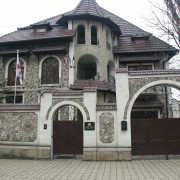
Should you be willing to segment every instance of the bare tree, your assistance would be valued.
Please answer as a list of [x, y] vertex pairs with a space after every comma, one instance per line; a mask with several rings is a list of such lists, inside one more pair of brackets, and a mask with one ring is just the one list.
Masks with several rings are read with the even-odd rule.
[[153, 1], [154, 0], [149, 0], [150, 4], [151, 2], [153, 17], [150, 19], [146, 19], [153, 28], [154, 26], [157, 30], [161, 31], [161, 37], [164, 36], [168, 37], [168, 40], [173, 40], [179, 49], [180, 47], [180, 0], [161, 0], [161, 2], [162, 3], [158, 4], [157, 0]]

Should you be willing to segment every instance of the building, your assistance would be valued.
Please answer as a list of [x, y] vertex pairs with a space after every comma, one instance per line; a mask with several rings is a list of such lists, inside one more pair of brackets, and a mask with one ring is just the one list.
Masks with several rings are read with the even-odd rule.
[[[147, 116], [153, 118], [160, 118], [162, 114], [160, 110], [164, 105], [154, 94], [159, 91], [156, 88], [143, 93], [147, 89], [155, 85], [164, 84], [179, 88], [180, 86], [179, 70], [168, 70], [168, 60], [178, 52], [175, 48], [160, 40], [154, 36], [108, 11], [99, 6], [95, 0], [81, 0], [74, 10], [68, 12], [25, 27], [6, 35], [0, 37], [0, 132], [0, 156], [5, 157], [42, 158], [46, 159], [75, 154], [83, 154], [84, 160], [131, 160], [133, 150], [137, 148], [133, 145], [132, 140], [136, 133], [132, 126], [135, 121], [143, 116]], [[15, 94], [15, 82], [17, 51], [18, 49], [23, 79], [23, 83], [22, 87], [18, 78], [16, 84], [16, 97]]]

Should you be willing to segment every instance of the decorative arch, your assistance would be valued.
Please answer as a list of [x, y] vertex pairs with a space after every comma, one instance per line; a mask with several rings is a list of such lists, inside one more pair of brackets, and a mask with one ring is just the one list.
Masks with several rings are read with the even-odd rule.
[[174, 87], [178, 89], [180, 89], [180, 82], [178, 82], [171, 80], [157, 80], [159, 81], [154, 81], [145, 85], [139, 89], [127, 103], [126, 108], [124, 115], [124, 119], [127, 119], [127, 121], [130, 121], [130, 118], [133, 105], [138, 96], [145, 90], [153, 86], [162, 85], [168, 85]]
[[67, 105], [72, 105], [76, 107], [81, 111], [83, 118], [84, 122], [85, 121], [89, 120], [90, 116], [89, 118], [89, 112], [88, 114], [87, 108], [83, 108], [86, 106], [83, 107], [78, 103], [71, 101], [64, 101], [59, 103], [58, 103], [54, 106], [49, 108], [51, 109], [48, 110], [50, 110], [46, 117], [48, 121], [51, 121], [53, 118], [54, 114], [56, 111], [56, 110], [62, 106]]
[[95, 79], [98, 74], [98, 60], [94, 55], [90, 54], [86, 54], [82, 56], [81, 56], [78, 61], [77, 70], [77, 79], [86, 80], [92, 79], [95, 80]]

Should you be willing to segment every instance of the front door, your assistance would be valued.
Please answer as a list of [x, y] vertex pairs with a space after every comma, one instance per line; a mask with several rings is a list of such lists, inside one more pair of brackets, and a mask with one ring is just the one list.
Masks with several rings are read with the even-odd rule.
[[53, 124], [53, 154], [56, 155], [72, 155], [83, 154], [83, 120], [82, 115], [78, 108], [69, 104], [58, 109], [56, 113], [55, 114]]

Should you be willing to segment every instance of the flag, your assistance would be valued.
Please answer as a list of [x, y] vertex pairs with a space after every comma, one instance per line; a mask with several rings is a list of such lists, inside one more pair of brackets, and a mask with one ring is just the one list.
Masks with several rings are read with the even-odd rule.
[[19, 60], [19, 50], [17, 50], [17, 57], [16, 70], [16, 78], [19, 78], [20, 83], [21, 87], [23, 85], [22, 74], [21, 68]]

